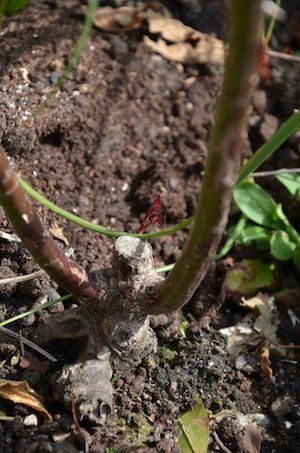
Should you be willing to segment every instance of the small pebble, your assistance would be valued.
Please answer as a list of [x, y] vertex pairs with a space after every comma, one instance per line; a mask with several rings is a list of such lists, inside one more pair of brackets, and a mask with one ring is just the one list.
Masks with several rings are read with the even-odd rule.
[[44, 89], [45, 86], [43, 82], [39, 81], [37, 81], [34, 85], [35, 89], [40, 90]]
[[25, 426], [38, 426], [38, 419], [36, 415], [35, 414], [31, 414], [25, 417], [23, 422]]
[[63, 433], [61, 434], [54, 434], [53, 437], [54, 442], [59, 442], [59, 443], [64, 441], [69, 437], [70, 437], [71, 434], [69, 433]]
[[292, 397], [288, 396], [285, 396], [281, 398], [277, 398], [272, 404], [271, 407], [271, 411], [278, 417], [283, 417], [291, 413], [295, 405], [295, 401]]
[[51, 71], [50, 78], [50, 82], [53, 86], [54, 85], [56, 84], [58, 80], [58, 76], [57, 72], [53, 71], [52, 73]]
[[176, 190], [178, 186], [178, 182], [177, 179], [173, 178], [171, 178], [169, 182], [170, 187], [172, 190]]

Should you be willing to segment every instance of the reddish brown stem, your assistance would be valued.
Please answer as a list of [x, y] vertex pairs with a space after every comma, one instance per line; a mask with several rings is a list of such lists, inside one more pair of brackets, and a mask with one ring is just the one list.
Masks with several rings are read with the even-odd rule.
[[0, 144], [0, 202], [5, 212], [7, 217], [25, 246], [42, 269], [44, 269], [53, 281], [66, 290], [70, 292], [75, 296], [82, 299], [97, 299], [97, 292], [89, 278], [88, 274], [82, 267], [66, 257], [63, 250], [57, 245], [40, 219], [34, 210], [30, 200], [23, 189], [20, 185], [17, 176], [10, 166], [8, 159], [2, 146]]
[[259, 28], [261, 13], [260, 8], [261, 0], [231, 0], [231, 8], [229, 34], [229, 51], [226, 63], [223, 85], [216, 112], [216, 118], [208, 149], [208, 154], [205, 173], [197, 205], [192, 228], [181, 255], [166, 280], [156, 292], [152, 291], [149, 305], [145, 303], [145, 311], [152, 313], [166, 313], [174, 311], [186, 304], [191, 298], [204, 277], [215, 254], [225, 228], [232, 197], [232, 192], [237, 176], [240, 163], [242, 144], [246, 131], [247, 111], [249, 104], [250, 95], [259, 78], [255, 74], [258, 52]]

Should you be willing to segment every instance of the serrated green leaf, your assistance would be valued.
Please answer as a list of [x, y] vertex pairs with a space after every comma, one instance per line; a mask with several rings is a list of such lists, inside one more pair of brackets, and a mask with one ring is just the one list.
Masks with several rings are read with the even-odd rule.
[[277, 211], [278, 206], [269, 194], [256, 184], [249, 181], [244, 181], [235, 187], [233, 195], [235, 203], [244, 215], [257, 224], [271, 228], [274, 228], [282, 225], [282, 220]]
[[275, 258], [281, 261], [286, 261], [292, 258], [294, 251], [296, 248], [296, 244], [289, 238], [288, 234], [284, 231], [277, 231], [273, 233], [270, 241], [271, 253]]
[[224, 281], [225, 289], [230, 292], [237, 293], [245, 296], [254, 293], [259, 289], [272, 286], [274, 279], [275, 268], [274, 264], [266, 263], [259, 260], [247, 260], [245, 259], [228, 271]]
[[282, 174], [276, 176], [277, 180], [282, 183], [285, 187], [290, 193], [292, 195], [297, 198], [300, 198], [300, 174]]
[[181, 453], [205, 453], [207, 452], [209, 437], [209, 426], [208, 417], [204, 406], [202, 401], [199, 395], [197, 398], [198, 406], [188, 411], [181, 415], [178, 421], [179, 426], [181, 434], [178, 440], [179, 448], [180, 446]]
[[259, 243], [264, 242], [269, 243], [270, 239], [271, 239], [272, 233], [271, 231], [263, 227], [259, 226], [250, 226], [246, 228], [236, 237], [236, 243], [243, 246], [248, 245], [252, 242]]

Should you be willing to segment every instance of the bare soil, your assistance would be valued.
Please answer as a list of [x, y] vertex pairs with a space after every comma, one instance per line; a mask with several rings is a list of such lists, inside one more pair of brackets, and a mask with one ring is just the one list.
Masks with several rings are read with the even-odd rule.
[[[146, 28], [120, 36], [93, 29], [77, 66], [54, 99], [40, 112], [26, 122], [51, 90], [62, 72], [80, 31], [83, 19], [80, 0], [45, 1], [34, 1], [16, 16], [5, 21], [0, 37], [0, 131], [2, 141], [15, 167], [30, 184], [64, 209], [111, 228], [134, 232], [157, 193], [164, 193], [165, 226], [173, 225], [192, 214], [199, 187], [199, 176], [203, 170], [216, 99], [221, 84], [222, 68], [177, 64], [152, 53], [143, 43]], [[76, 344], [52, 345], [51, 352], [60, 359], [54, 366], [47, 362], [47, 371], [41, 371], [41, 364], [25, 369], [11, 362], [18, 348], [9, 337], [1, 337], [0, 357], [2, 361], [1, 376], [10, 379], [27, 379], [42, 397], [55, 420], [44, 423], [39, 419], [38, 426], [25, 426], [24, 417], [32, 413], [29, 408], [0, 400], [1, 410], [14, 419], [1, 422], [0, 452], [81, 452], [87, 440], [91, 452], [128, 451], [177, 452], [177, 419], [183, 411], [193, 406], [196, 394], [200, 394], [207, 408], [216, 413], [223, 409], [235, 409], [245, 414], [262, 413], [270, 417], [271, 424], [262, 429], [262, 453], [296, 452], [300, 447], [300, 380], [297, 367], [299, 356], [290, 362], [283, 362], [281, 357], [272, 359], [274, 382], [265, 382], [258, 373], [246, 374], [236, 370], [226, 350], [226, 341], [218, 330], [222, 327], [234, 324], [243, 314], [232, 297], [223, 293], [222, 284], [228, 263], [224, 261], [212, 266], [206, 280], [184, 312], [168, 317], [153, 317], [153, 326], [159, 339], [159, 351], [132, 370], [116, 362], [113, 377], [115, 392], [115, 413], [104, 427], [93, 427], [83, 423], [80, 432], [73, 418], [63, 407], [53, 401], [50, 379], [52, 374], [77, 355]], [[255, 94], [249, 122], [249, 134], [243, 157], [251, 155], [300, 104], [299, 64], [271, 60], [269, 79], [261, 82]], [[40, 215], [49, 226], [56, 222], [62, 229], [79, 263], [91, 269], [109, 267], [113, 240], [70, 224], [37, 205]], [[45, 277], [31, 282], [1, 288], [0, 311], [2, 320], [34, 306], [52, 285]], [[214, 31], [222, 37], [222, 1], [204, 2], [202, 13], [179, 2], [173, 12], [204, 32]], [[0, 239], [1, 278], [28, 273], [38, 269], [20, 243]], [[188, 232], [180, 231], [175, 235], [151, 241], [157, 266], [175, 262]], [[296, 20], [296, 2], [282, 1], [290, 16], [286, 24], [278, 28], [273, 44], [279, 50], [288, 46], [299, 48], [299, 24]], [[265, 169], [299, 166], [299, 137], [296, 133], [266, 165]], [[242, 444], [243, 433], [227, 417], [215, 427], [219, 437], [231, 452], [250, 452]], [[286, 344], [297, 341], [296, 332], [282, 309], [281, 340]], [[21, 329], [29, 335], [39, 319], [47, 314], [41, 313], [11, 325], [16, 330]], [[277, 288], [297, 286], [293, 268], [283, 270]], [[275, 415], [271, 404], [288, 396], [294, 401], [282, 416]], [[273, 182], [267, 184], [278, 200], [281, 196], [278, 186]], [[185, 338], [181, 336], [179, 327], [184, 319], [189, 320]], [[299, 228], [299, 212], [294, 208], [289, 210], [295, 224]], [[1, 211], [1, 231], [12, 232]], [[210, 452], [220, 451], [220, 447], [211, 439]], [[235, 250], [236, 259], [243, 259], [248, 252]], [[294, 22], [298, 25], [298, 35], [293, 32]], [[49, 311], [63, 310], [63, 304]], [[237, 220], [233, 210], [231, 222]]]

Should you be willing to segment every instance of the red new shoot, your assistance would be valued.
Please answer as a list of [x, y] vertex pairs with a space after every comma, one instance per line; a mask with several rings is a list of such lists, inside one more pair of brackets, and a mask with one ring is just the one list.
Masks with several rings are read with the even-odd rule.
[[163, 223], [162, 202], [162, 195], [159, 194], [154, 200], [151, 206], [144, 217], [140, 226], [136, 231], [137, 234], [141, 234], [144, 233], [147, 228], [152, 224], [156, 224], [160, 225]]

